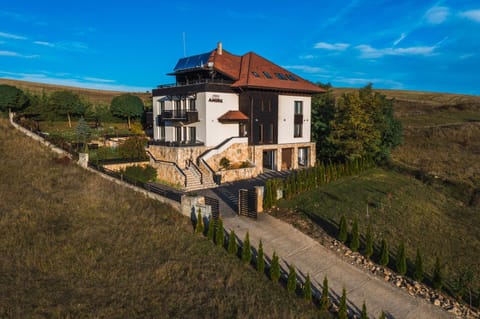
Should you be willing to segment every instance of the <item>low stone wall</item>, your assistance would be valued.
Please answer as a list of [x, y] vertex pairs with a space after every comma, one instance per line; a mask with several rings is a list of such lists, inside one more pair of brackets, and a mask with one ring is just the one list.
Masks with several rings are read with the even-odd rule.
[[156, 169], [157, 173], [157, 179], [165, 181], [181, 187], [184, 187], [185, 183], [185, 177], [177, 170], [173, 164], [169, 163], [155, 162], [151, 162], [150, 165], [151, 165]]
[[195, 162], [198, 156], [207, 150], [207, 147], [203, 146], [181, 147], [171, 147], [155, 145], [150, 145], [147, 150], [151, 153], [156, 160], [168, 161], [176, 163], [182, 169], [186, 167], [186, 163], [190, 158]]
[[218, 171], [217, 174], [221, 176], [221, 183], [231, 182], [240, 180], [245, 179], [253, 178], [257, 176], [258, 176], [258, 171], [256, 167], [250, 167], [246, 168], [232, 169]]
[[220, 160], [224, 157], [228, 159], [232, 163], [240, 163], [249, 160], [249, 147], [247, 143], [237, 143], [233, 144], [221, 153], [213, 156], [207, 160], [208, 165], [214, 170], [216, 171], [220, 169]]
[[145, 167], [145, 166], [150, 164], [150, 162], [149, 161], [145, 161], [143, 162], [133, 162], [123, 163], [113, 164], [101, 165], [105, 168], [113, 171], [117, 171], [124, 170], [126, 167], [135, 166], [135, 165]]

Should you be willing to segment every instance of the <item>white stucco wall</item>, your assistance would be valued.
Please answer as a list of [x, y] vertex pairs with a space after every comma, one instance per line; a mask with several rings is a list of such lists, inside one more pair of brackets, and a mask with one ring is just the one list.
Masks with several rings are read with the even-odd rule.
[[[293, 143], [303, 143], [310, 142], [311, 138], [310, 136], [311, 132], [311, 98], [304, 96], [295, 96], [279, 95], [278, 108], [278, 144]], [[302, 137], [294, 137], [294, 115], [295, 101], [303, 101], [303, 131]]]
[[[230, 110], [239, 110], [239, 98], [237, 94], [229, 93], [207, 92], [197, 93], [197, 99], [203, 95], [203, 99], [205, 103], [205, 139], [204, 141], [206, 146], [215, 146], [219, 144], [229, 137], [238, 136], [238, 123], [229, 124], [225, 124], [218, 121], [218, 118]], [[213, 95], [214, 95], [223, 101], [221, 102], [209, 102]]]

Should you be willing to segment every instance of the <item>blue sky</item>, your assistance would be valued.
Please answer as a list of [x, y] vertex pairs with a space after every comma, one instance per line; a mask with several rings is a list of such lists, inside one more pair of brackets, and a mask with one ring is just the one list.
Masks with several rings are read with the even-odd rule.
[[222, 41], [224, 49], [238, 55], [253, 51], [303, 77], [314, 82], [329, 82], [338, 87], [359, 87], [371, 82], [377, 88], [405, 89], [472, 94], [480, 95], [480, 2], [476, 0], [440, 1], [381, 1], [354, 0], [350, 1], [159, 1], [41, 1], [3, 0], [0, 5], [0, 77], [101, 89], [144, 91], [150, 90], [159, 84], [171, 83], [175, 80], [167, 75], [184, 54], [183, 37], [185, 33], [185, 49], [187, 56], [207, 52], [215, 48], [218, 41]]

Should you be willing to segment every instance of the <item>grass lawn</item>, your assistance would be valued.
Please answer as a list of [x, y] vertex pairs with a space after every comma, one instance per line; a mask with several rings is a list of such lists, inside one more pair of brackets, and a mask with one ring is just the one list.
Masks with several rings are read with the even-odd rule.
[[312, 318], [318, 315], [317, 309], [300, 299], [290, 295], [287, 291], [256, 272], [192, 231], [190, 221], [176, 212], [170, 207], [142, 196], [85, 171], [73, 164], [60, 160], [37, 143], [25, 137], [10, 127], [5, 119], [0, 119], [0, 317], [25, 318], [55, 317], [96, 318], [214, 318], [223, 317], [246, 318], [256, 317], [275, 318]]
[[300, 218], [309, 218], [321, 224], [337, 226], [342, 214], [350, 221], [358, 217], [361, 233], [365, 234], [368, 223], [372, 225], [377, 245], [383, 237], [388, 241], [391, 252], [395, 251], [401, 240], [405, 242], [409, 259], [414, 259], [416, 248], [420, 248], [425, 258], [426, 270], [431, 271], [436, 254], [440, 256], [445, 265], [444, 269], [449, 279], [455, 276], [463, 269], [470, 268], [476, 273], [475, 286], [480, 285], [479, 257], [480, 253], [480, 215], [477, 207], [467, 207], [461, 202], [454, 199], [443, 189], [426, 185], [416, 179], [397, 173], [375, 168], [354, 177], [347, 177], [316, 190], [303, 193], [288, 201], [279, 201], [280, 212], [274, 213], [281, 218], [289, 212], [296, 211]]

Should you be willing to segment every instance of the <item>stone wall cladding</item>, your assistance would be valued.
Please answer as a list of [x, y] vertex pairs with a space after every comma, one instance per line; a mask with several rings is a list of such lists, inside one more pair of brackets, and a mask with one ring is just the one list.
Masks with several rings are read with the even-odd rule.
[[145, 161], [143, 162], [135, 162], [125, 163], [113, 164], [101, 165], [105, 168], [114, 171], [118, 171], [123, 170], [127, 167], [138, 165], [139, 166], [145, 167], [145, 166], [150, 164], [150, 162], [149, 161]]
[[293, 154], [292, 169], [298, 169], [298, 149], [304, 147], [310, 147], [310, 157], [309, 166], [314, 166], [316, 161], [316, 152], [315, 143], [310, 142], [308, 143], [300, 143], [280, 144], [262, 145], [250, 146], [250, 151], [254, 156], [254, 164], [256, 164], [257, 169], [260, 173], [263, 172], [263, 150], [277, 150], [276, 160], [277, 170], [280, 170], [282, 167], [282, 149], [287, 148], [293, 148]]
[[156, 160], [160, 160], [172, 162], [176, 163], [182, 169], [186, 167], [186, 163], [190, 158], [194, 161], [204, 152], [209, 148], [204, 146], [184, 147], [172, 147], [153, 145], [148, 146], [148, 151], [154, 156]]
[[247, 143], [236, 143], [233, 144], [220, 154], [213, 156], [207, 160], [208, 165], [215, 171], [218, 171], [220, 168], [220, 161], [224, 156], [229, 160], [231, 164], [236, 163], [247, 161], [249, 160], [249, 147]]
[[152, 162], [151, 165], [156, 169], [157, 173], [157, 179], [162, 180], [181, 187], [184, 187], [185, 179], [184, 175], [183, 175], [177, 170], [173, 164], [167, 163], [156, 162]]
[[244, 179], [248, 179], [256, 177], [258, 174], [256, 167], [249, 167], [247, 168], [231, 169], [218, 171], [217, 174], [221, 176], [221, 183], [231, 182], [240, 180]]

